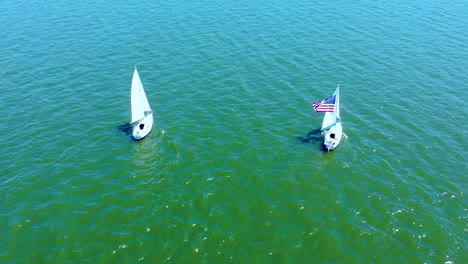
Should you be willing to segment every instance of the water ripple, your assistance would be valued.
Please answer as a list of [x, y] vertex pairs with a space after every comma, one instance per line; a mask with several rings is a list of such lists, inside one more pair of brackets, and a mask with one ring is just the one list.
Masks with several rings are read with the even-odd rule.
[[[313, 4], [299, 1], [262, 3], [244, 2], [139, 3], [137, 10], [131, 2], [24, 4], [7, 0], [1, 20], [3, 28], [0, 80], [2, 86], [1, 109], [2, 208], [0, 212], [5, 224], [0, 232], [7, 242], [0, 252], [2, 262], [129, 262], [163, 260], [167, 262], [386, 262], [390, 255], [395, 262], [462, 262], [466, 257], [465, 192], [466, 150], [464, 123], [459, 120], [466, 112], [464, 86], [466, 79], [466, 16], [461, 3], [379, 3]], [[322, 115], [313, 113], [310, 103], [328, 96], [340, 81], [342, 89], [342, 120], [347, 137], [334, 152], [322, 153], [319, 140], [301, 140], [320, 126]], [[155, 114], [154, 130], [143, 141], [134, 141], [116, 128], [130, 120], [130, 76], [136, 64]]]

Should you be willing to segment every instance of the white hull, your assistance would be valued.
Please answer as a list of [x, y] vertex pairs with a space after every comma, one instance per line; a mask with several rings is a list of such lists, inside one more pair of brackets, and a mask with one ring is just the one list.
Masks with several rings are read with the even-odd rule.
[[332, 150], [338, 146], [341, 140], [342, 136], [342, 127], [341, 122], [338, 121], [334, 126], [327, 130], [323, 132], [324, 134], [324, 140], [323, 145], [325, 150]]
[[137, 140], [144, 138], [146, 136], [151, 132], [153, 123], [153, 116], [151, 112], [149, 115], [148, 115], [144, 118], [136, 123], [135, 124], [133, 127], [132, 134], [133, 138]]

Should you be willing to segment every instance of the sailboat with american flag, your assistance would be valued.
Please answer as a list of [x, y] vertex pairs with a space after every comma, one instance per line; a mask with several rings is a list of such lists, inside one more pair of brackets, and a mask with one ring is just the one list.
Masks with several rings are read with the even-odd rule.
[[339, 83], [334, 93], [329, 97], [319, 102], [315, 102], [312, 106], [316, 112], [325, 112], [324, 118], [322, 124], [321, 130], [324, 135], [323, 148], [328, 151], [332, 150], [338, 146], [340, 142], [343, 135], [341, 122], [340, 115], [340, 98], [339, 91], [340, 85]]

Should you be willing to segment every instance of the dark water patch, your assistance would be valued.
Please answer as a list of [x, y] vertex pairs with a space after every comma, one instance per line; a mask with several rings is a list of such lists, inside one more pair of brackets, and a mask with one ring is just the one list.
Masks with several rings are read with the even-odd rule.
[[118, 130], [126, 135], [130, 135], [131, 134], [133, 129], [133, 125], [130, 123], [127, 123], [119, 125], [117, 127]]
[[319, 142], [323, 141], [323, 137], [321, 129], [316, 129], [311, 131], [310, 131], [303, 137], [298, 137], [298, 140], [305, 143], [312, 143]]

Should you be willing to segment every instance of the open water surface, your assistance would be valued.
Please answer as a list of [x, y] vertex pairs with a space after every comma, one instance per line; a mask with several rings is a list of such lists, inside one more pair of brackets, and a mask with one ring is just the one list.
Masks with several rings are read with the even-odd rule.
[[[465, 1], [243, 1], [38, 1], [3, 1], [0, 10], [0, 165], [0, 263], [414, 263], [468, 263], [467, 151], [468, 5]], [[311, 103], [329, 96], [341, 82], [341, 109], [344, 131], [348, 136], [333, 153], [320, 151], [320, 135], [314, 134], [323, 116], [312, 112]], [[142, 141], [134, 141], [116, 128], [130, 120], [130, 82], [136, 64], [155, 116], [153, 132]]]

